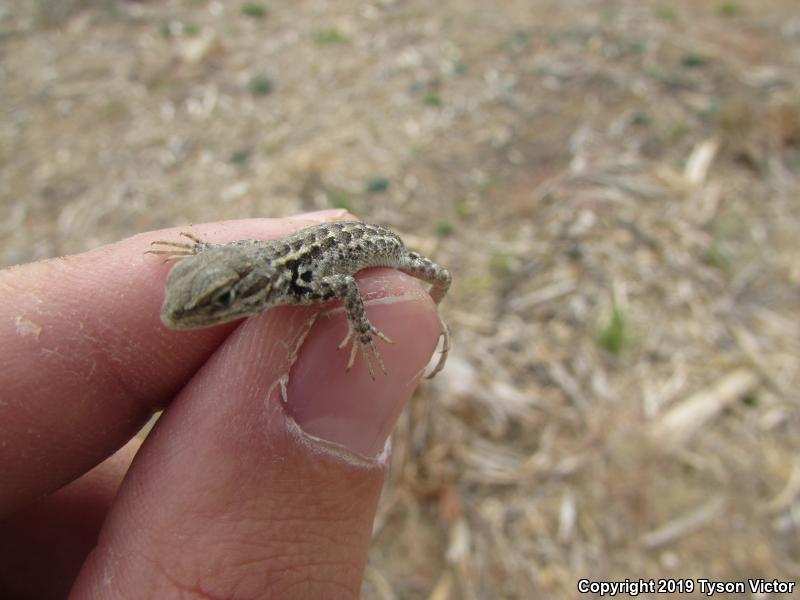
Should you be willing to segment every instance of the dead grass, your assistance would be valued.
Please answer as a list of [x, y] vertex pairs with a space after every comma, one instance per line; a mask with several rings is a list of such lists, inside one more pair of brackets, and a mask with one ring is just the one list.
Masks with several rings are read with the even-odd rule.
[[419, 393], [397, 431], [393, 466], [380, 509], [363, 595], [368, 598], [575, 597], [577, 579], [688, 577], [735, 580], [750, 576], [798, 579], [800, 337], [798, 168], [800, 164], [800, 25], [794, 0], [724, 2], [505, 2], [502, 11], [483, 2], [421, 1], [270, 3], [257, 19], [234, 4], [175, 0], [155, 3], [66, 2], [53, 17], [20, 3], [0, 14], [0, 89], [0, 263], [10, 264], [92, 247], [143, 230], [179, 223], [295, 212], [336, 205], [399, 229], [409, 243], [452, 268], [456, 284], [444, 312], [455, 332], [455, 349], [446, 371]]

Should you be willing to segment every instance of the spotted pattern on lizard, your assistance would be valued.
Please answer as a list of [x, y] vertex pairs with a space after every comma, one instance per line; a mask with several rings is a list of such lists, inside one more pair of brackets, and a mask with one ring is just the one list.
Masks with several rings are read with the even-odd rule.
[[[167, 327], [181, 330], [203, 328], [253, 315], [278, 305], [306, 305], [338, 299], [342, 301], [348, 322], [348, 333], [339, 346], [343, 348], [353, 339], [347, 370], [353, 367], [358, 347], [362, 350], [365, 362], [374, 380], [374, 373], [370, 359], [370, 353], [382, 370], [386, 371], [374, 338], [390, 343], [389, 338], [375, 328], [368, 319], [354, 276], [360, 270], [371, 267], [392, 267], [429, 283], [431, 297], [438, 306], [451, 285], [450, 271], [425, 257], [407, 249], [398, 235], [383, 226], [351, 221], [315, 225], [276, 240], [241, 240], [223, 244], [208, 243], [188, 233], [181, 233], [189, 242], [155, 241], [149, 253], [165, 255], [178, 262], [169, 274], [161, 317]], [[449, 329], [440, 317], [441, 333], [444, 340], [438, 362], [428, 377], [432, 377], [444, 367], [450, 346]]]

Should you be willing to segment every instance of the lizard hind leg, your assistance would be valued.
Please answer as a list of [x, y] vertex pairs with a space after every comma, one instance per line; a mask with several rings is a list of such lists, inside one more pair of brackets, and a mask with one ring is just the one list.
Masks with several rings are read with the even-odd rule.
[[[370, 355], [372, 355], [383, 373], [388, 374], [379, 351], [375, 345], [373, 335], [378, 337], [387, 343], [393, 343], [388, 337], [369, 323], [369, 329], [366, 333], [356, 336], [353, 340], [349, 357], [346, 369], [347, 372], [353, 367], [358, 350], [360, 348], [371, 377], [374, 381], [375, 377]], [[354, 327], [349, 323], [348, 333], [339, 345], [337, 349], [343, 349], [354, 336]]]
[[386, 369], [379, 351], [375, 345], [374, 338], [377, 337], [387, 343], [393, 343], [390, 339], [371, 324], [366, 315], [364, 305], [357, 286], [352, 276], [344, 275], [335, 275], [327, 278], [321, 282], [321, 286], [332, 291], [335, 296], [343, 300], [345, 312], [348, 322], [348, 331], [345, 337], [339, 345], [338, 349], [345, 348], [352, 338], [352, 345], [346, 370], [350, 370], [354, 364], [357, 352], [360, 347], [371, 378], [375, 379], [371, 358], [375, 360], [382, 372], [386, 375]]
[[[452, 276], [446, 268], [415, 252], [407, 252], [399, 257], [397, 268], [401, 271], [431, 284], [430, 294], [435, 304], [439, 304], [446, 294], [452, 282]], [[425, 378], [431, 379], [444, 368], [451, 347], [450, 336], [450, 330], [440, 315], [438, 315], [440, 327], [440, 336], [443, 340], [441, 352], [435, 367]]]

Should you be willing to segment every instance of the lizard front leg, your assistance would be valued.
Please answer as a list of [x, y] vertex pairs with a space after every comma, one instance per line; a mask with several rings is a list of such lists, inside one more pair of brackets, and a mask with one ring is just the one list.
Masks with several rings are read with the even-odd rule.
[[167, 255], [166, 261], [177, 261], [189, 256], [197, 254], [212, 245], [187, 232], [181, 232], [180, 235], [189, 239], [191, 243], [163, 240], [158, 240], [151, 242], [151, 246], [166, 246], [167, 248], [148, 249], [145, 253], [163, 255]]
[[346, 369], [350, 370], [354, 363], [357, 350], [360, 346], [371, 377], [375, 379], [373, 368], [370, 359], [371, 352], [382, 371], [386, 374], [386, 370], [379, 352], [374, 342], [375, 335], [387, 343], [392, 343], [390, 339], [371, 324], [367, 317], [362, 299], [355, 280], [351, 275], [329, 275], [322, 279], [318, 285], [323, 294], [329, 293], [342, 300], [348, 323], [348, 333], [337, 348], [342, 350], [353, 338], [353, 343]]

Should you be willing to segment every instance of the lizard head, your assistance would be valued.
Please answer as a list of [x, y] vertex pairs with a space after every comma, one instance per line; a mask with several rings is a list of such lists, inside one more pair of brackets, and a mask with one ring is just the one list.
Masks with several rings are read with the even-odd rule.
[[169, 274], [161, 317], [164, 324], [173, 329], [191, 329], [211, 326], [244, 317], [262, 311], [268, 303], [268, 297], [272, 287], [272, 271], [261, 260], [255, 270], [256, 262], [246, 246], [225, 245], [221, 246], [212, 246], [195, 255], [186, 258], [177, 263]]

